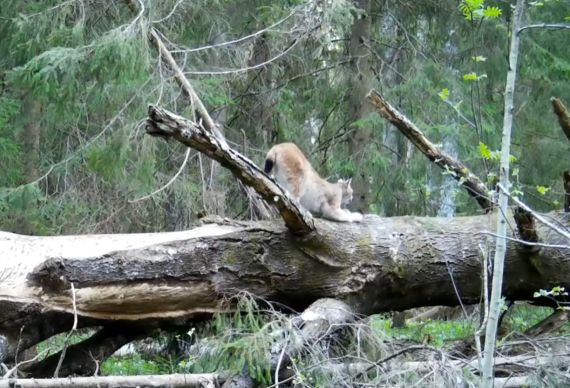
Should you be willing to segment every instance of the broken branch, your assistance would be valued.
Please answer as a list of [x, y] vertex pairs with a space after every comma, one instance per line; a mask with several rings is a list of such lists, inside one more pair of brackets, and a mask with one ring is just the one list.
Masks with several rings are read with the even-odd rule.
[[551, 100], [554, 112], [557, 115], [559, 123], [568, 140], [570, 140], [570, 114], [565, 106], [562, 101], [558, 98], [552, 97]]
[[148, 110], [147, 133], [153, 136], [158, 136], [168, 138], [172, 137], [180, 142], [201, 152], [220, 163], [232, 172], [234, 176], [246, 185], [253, 188], [264, 200], [277, 208], [289, 230], [296, 235], [305, 235], [315, 230], [311, 214], [293, 202], [277, 184], [259, 169], [255, 163], [231, 148], [223, 147], [219, 138], [200, 125], [159, 107], [151, 105]]
[[439, 149], [432, 143], [427, 138], [420, 129], [405, 116], [397, 110], [384, 99], [380, 93], [373, 89], [368, 93], [367, 97], [375, 107], [382, 117], [386, 119], [399, 129], [403, 135], [407, 137], [417, 148], [433, 162], [445, 170], [451, 172], [453, 177], [458, 181], [478, 203], [482, 209], [487, 211], [491, 208], [492, 204], [486, 185], [476, 176], [461, 162], [451, 157]]

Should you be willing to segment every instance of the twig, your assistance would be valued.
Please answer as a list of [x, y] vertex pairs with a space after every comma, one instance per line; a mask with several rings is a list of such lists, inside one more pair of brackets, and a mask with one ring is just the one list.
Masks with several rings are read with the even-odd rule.
[[309, 33], [311, 31], [306, 31], [298, 37], [294, 39], [292, 43], [284, 50], [278, 54], [271, 58], [263, 62], [250, 66], [243, 67], [235, 69], [223, 70], [215, 71], [217, 70], [203, 71], [185, 71], [184, 74], [197, 75], [226, 75], [240, 73], [249, 71], [264, 67], [273, 62], [284, 56], [288, 53], [301, 42], [301, 38]]
[[31, 363], [35, 361], [42, 356], [48, 352], [48, 349], [45, 349], [45, 350], [39, 353], [31, 359], [23, 361], [19, 363], [12, 368], [8, 370], [7, 371], [3, 376], [3, 379], [8, 379], [15, 372], [16, 372], [18, 368], [29, 363]]
[[457, 297], [458, 301], [460, 305], [465, 319], [467, 319], [468, 315], [462, 300], [458, 289], [453, 276], [453, 272], [450, 266], [449, 260], [445, 256], [446, 267], [451, 280], [454, 291]]
[[533, 215], [536, 219], [544, 224], [549, 227], [557, 233], [566, 238], [570, 241], [570, 233], [562, 230], [558, 227], [549, 221], [533, 210], [517, 198], [513, 196], [499, 183], [497, 186], [506, 196], [512, 200], [519, 206]]
[[[170, 186], [178, 177], [181, 174], [189, 160], [189, 157], [191, 149], [189, 147], [186, 152], [184, 161], [177, 172], [165, 185], [149, 194], [139, 198], [132, 200], [128, 200], [129, 203], [134, 203], [142, 201], [148, 199], [157, 194], [161, 192]], [[197, 152], [192, 158], [193, 160], [198, 154]]]
[[523, 31], [529, 29], [570, 29], [570, 24], [556, 23], [542, 23], [538, 24], [534, 24], [528, 25], [522, 27], [517, 30], [517, 34], [519, 34]]
[[[50, 166], [50, 167], [46, 173], [40, 177], [28, 183], [23, 184], [19, 187], [21, 187], [29, 185], [33, 185], [41, 181], [47, 177], [57, 167], [68, 162], [73, 159], [77, 156], [83, 151], [89, 147], [107, 131], [116, 121], [120, 116], [132, 103], [142, 90], [150, 81], [150, 79], [143, 83], [143, 84], [131, 98], [119, 111], [99, 133], [90, 139], [80, 148], [74, 151], [71, 155], [64, 159]], [[16, 190], [17, 188], [11, 190]]]
[[78, 318], [76, 304], [76, 295], [74, 285], [75, 284], [71, 283], [72, 301], [74, 316], [74, 320], [73, 325], [71, 329], [66, 337], [61, 353], [58, 363], [54, 372], [54, 378], [58, 378], [59, 371], [64, 360], [67, 349], [71, 335], [75, 332], [77, 328]]
[[441, 355], [444, 353], [440, 350], [429, 346], [421, 345], [415, 345], [400, 350], [392, 354], [377, 361], [372, 365], [366, 369], [363, 373], [365, 373], [369, 371], [375, 367], [384, 363], [405, 353], [421, 350], [428, 350], [434, 352], [439, 355]]
[[177, 2], [166, 16], [158, 20], [153, 20], [152, 23], [157, 24], [166, 20], [173, 16], [173, 15], [178, 7], [184, 0], [178, 0]]
[[520, 239], [507, 236], [500, 236], [495, 233], [487, 231], [480, 232], [476, 232], [475, 235], [487, 235], [519, 243], [523, 245], [533, 246], [546, 248], [565, 249], [570, 249], [570, 245], [554, 244], [540, 243], [536, 243], [525, 241]]
[[[295, 8], [292, 12], [282, 19], [265, 28], [255, 32], [249, 35], [233, 40], [215, 44], [206, 46], [202, 46], [197, 48], [180, 50], [172, 50], [173, 53], [188, 53], [197, 52], [210, 49], [232, 45], [253, 38], [266, 32], [281, 24], [287, 20], [300, 10]], [[161, 20], [153, 22], [153, 23], [157, 23]]]
[[462, 119], [473, 128], [477, 129], [477, 125], [464, 115], [452, 102], [447, 99], [446, 99], [442, 101], [444, 102], [452, 108], [461, 119]]
[[281, 366], [282, 361], [286, 351], [289, 340], [289, 332], [287, 332], [287, 335], [284, 342], [282, 346], [283, 346], [279, 356], [274, 375], [275, 383], [275, 388], [279, 388], [279, 374]]

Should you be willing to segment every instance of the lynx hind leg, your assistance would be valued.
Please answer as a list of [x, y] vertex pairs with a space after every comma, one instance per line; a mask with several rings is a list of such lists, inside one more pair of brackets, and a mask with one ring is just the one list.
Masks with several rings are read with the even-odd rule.
[[334, 208], [327, 205], [323, 207], [322, 212], [323, 218], [335, 221], [342, 222], [360, 222], [362, 219], [362, 215], [358, 213], [352, 213], [347, 210], [339, 208]]

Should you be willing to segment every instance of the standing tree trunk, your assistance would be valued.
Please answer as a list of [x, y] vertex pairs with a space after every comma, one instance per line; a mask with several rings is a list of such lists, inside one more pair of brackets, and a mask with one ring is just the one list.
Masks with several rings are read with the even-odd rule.
[[369, 90], [371, 75], [369, 60], [369, 52], [366, 46], [370, 39], [371, 31], [371, 18], [370, 14], [371, 4], [370, 0], [355, 0], [355, 5], [363, 12], [355, 16], [352, 28], [349, 49], [353, 76], [350, 78], [348, 87], [350, 91], [347, 109], [349, 123], [353, 132], [350, 138], [349, 147], [356, 169], [353, 178], [354, 199], [350, 207], [355, 210], [368, 214], [370, 203], [370, 179], [366, 168], [359, 167], [365, 156], [365, 150], [369, 147], [371, 140], [371, 130], [360, 121], [372, 110], [363, 98]]
[[26, 156], [24, 161], [25, 175], [27, 181], [33, 181], [39, 177], [38, 169], [39, 167], [39, 152], [41, 137], [41, 128], [40, 123], [41, 113], [41, 104], [38, 100], [33, 100], [28, 103], [28, 110], [26, 116], [28, 120], [24, 127], [23, 136], [24, 151]]

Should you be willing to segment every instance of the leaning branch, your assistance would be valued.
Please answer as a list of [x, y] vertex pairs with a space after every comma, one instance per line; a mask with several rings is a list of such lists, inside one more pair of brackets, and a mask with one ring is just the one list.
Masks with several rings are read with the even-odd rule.
[[389, 121], [395, 126], [425, 155], [433, 162], [445, 170], [451, 172], [453, 177], [460, 182], [461, 185], [465, 187], [470, 195], [474, 197], [481, 207], [485, 210], [489, 210], [493, 204], [489, 197], [486, 185], [476, 176], [461, 162], [451, 157], [439, 149], [432, 143], [427, 138], [418, 127], [386, 101], [379, 92], [373, 89], [368, 93], [367, 97], [372, 103], [380, 114], [383, 117]]
[[223, 146], [220, 139], [202, 126], [157, 106], [150, 105], [148, 110], [147, 133], [153, 136], [158, 136], [168, 138], [172, 137], [180, 142], [201, 152], [220, 163], [232, 172], [234, 176], [246, 185], [253, 188], [263, 199], [277, 208], [290, 231], [297, 235], [305, 235], [315, 230], [312, 215], [292, 201], [277, 184], [261, 171], [254, 162], [232, 149]]
[[557, 115], [559, 123], [568, 140], [570, 140], [570, 113], [565, 106], [562, 101], [558, 98], [552, 97], [551, 100], [554, 112]]

